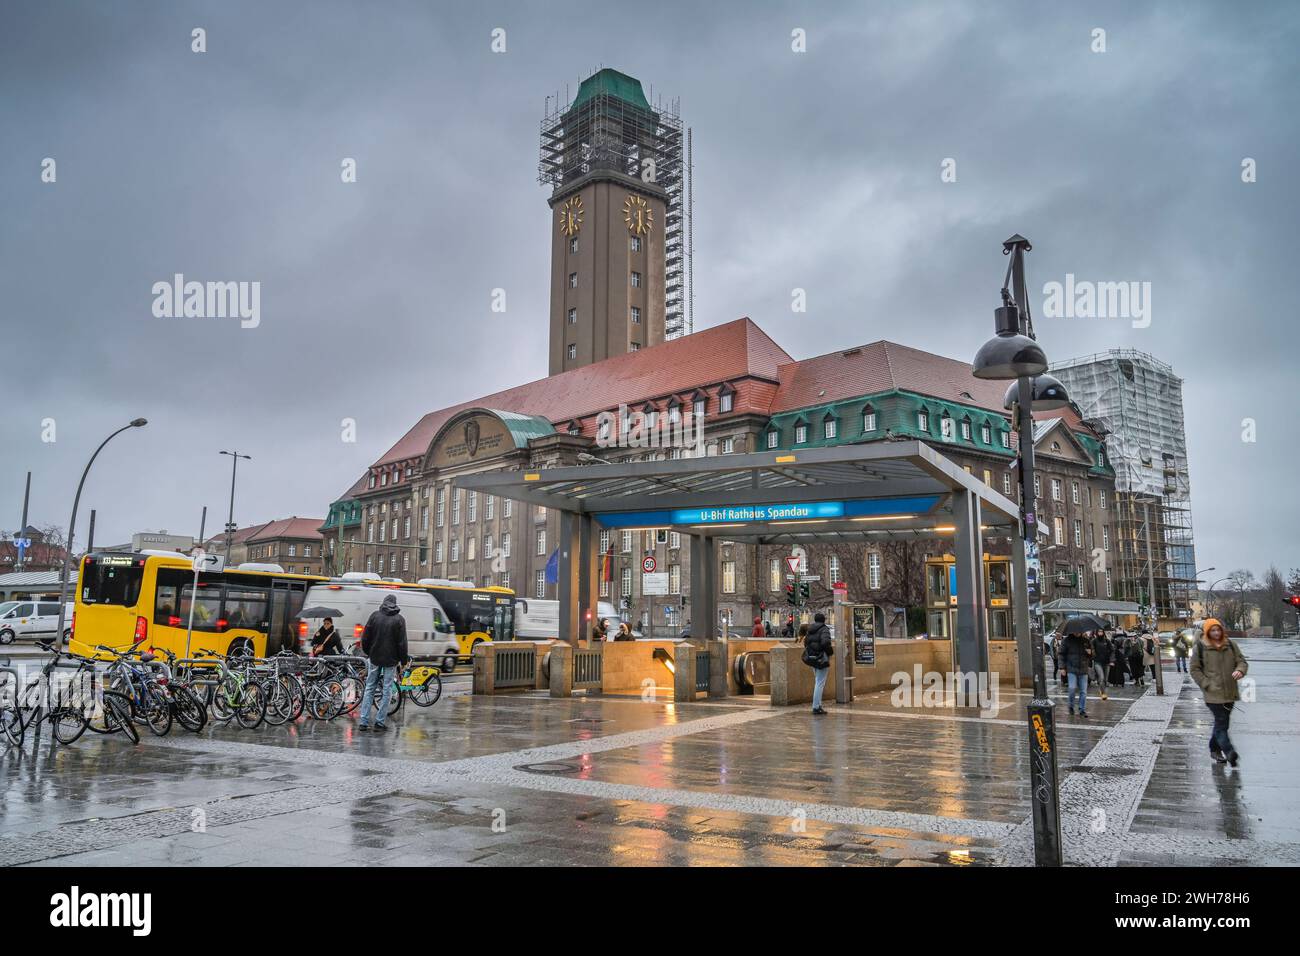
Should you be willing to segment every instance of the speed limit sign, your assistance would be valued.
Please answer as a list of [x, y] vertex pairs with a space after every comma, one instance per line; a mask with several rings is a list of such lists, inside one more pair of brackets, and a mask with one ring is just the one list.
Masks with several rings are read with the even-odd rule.
[[655, 572], [657, 565], [656, 559], [653, 555], [649, 555], [643, 558], [642, 565], [643, 572], [648, 574]]

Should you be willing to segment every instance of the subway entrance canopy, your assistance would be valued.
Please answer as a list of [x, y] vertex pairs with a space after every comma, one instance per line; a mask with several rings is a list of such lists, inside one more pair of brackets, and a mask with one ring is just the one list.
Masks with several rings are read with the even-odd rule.
[[[922, 441], [904, 441], [823, 448], [653, 461], [590, 464], [523, 471], [486, 472], [453, 479], [456, 486], [556, 509], [560, 515], [559, 568], [560, 634], [576, 644], [587, 612], [597, 604], [600, 530], [672, 528], [690, 537], [690, 597], [693, 637], [714, 637], [695, 633], [702, 623], [716, 621], [715, 539], [773, 544], [898, 537], [952, 537], [958, 583], [957, 657], [964, 672], [986, 671], [988, 659], [982, 553], [985, 532], [1010, 536], [1018, 575], [1023, 567], [1017, 506]], [[1029, 632], [1026, 611], [1023, 634]]]

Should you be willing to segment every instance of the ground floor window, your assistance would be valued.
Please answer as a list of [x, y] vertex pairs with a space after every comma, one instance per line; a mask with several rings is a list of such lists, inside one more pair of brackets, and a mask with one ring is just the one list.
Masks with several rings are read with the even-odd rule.
[[545, 597], [545, 569], [536, 571], [535, 576], [535, 583], [534, 594], [535, 598], [541, 599]]
[[736, 589], [736, 563], [733, 561], [724, 561], [722, 564], [722, 593], [735, 593]]

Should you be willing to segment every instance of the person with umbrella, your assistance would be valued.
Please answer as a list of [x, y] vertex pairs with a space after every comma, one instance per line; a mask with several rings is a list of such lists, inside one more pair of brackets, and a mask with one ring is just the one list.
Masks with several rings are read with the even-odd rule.
[[333, 623], [334, 617], [341, 616], [341, 611], [333, 607], [313, 606], [301, 610], [298, 614], [299, 619], [306, 620], [323, 618], [322, 626], [316, 631], [311, 640], [311, 656], [315, 657], [324, 654], [343, 654], [344, 650], [341, 638]]
[[1087, 718], [1086, 706], [1088, 677], [1092, 669], [1093, 652], [1091, 632], [1105, 626], [1103, 622], [1090, 614], [1066, 620], [1060, 630], [1061, 636], [1059, 650], [1062, 665], [1066, 672], [1068, 685], [1068, 709], [1070, 714], [1074, 715], [1076, 692], [1078, 696], [1078, 713], [1080, 717]]

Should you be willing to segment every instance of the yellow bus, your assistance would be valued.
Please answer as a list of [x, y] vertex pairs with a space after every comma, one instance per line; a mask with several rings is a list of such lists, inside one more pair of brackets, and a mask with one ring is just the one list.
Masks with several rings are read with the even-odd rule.
[[515, 593], [512, 589], [496, 586], [476, 588], [467, 582], [446, 582], [436, 579], [424, 579], [415, 585], [405, 584], [400, 587], [422, 589], [433, 595], [452, 624], [463, 656], [472, 655], [474, 646], [484, 641], [506, 641], [515, 639], [515, 624], [514, 615]]
[[136, 645], [170, 650], [184, 656], [191, 606], [194, 612], [191, 650], [209, 649], [228, 654], [251, 653], [260, 658], [297, 645], [292, 631], [309, 586], [327, 580], [323, 576], [282, 572], [270, 566], [246, 566], [199, 574], [197, 588], [190, 559], [177, 553], [100, 553], [86, 554], [79, 569], [70, 647], [71, 652], [94, 657], [96, 644], [121, 649]]

